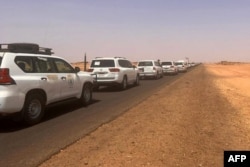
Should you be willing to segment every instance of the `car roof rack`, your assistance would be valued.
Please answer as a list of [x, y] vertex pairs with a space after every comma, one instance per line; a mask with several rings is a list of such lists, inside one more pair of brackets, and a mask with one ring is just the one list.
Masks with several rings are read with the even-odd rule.
[[116, 58], [120, 58], [127, 59], [125, 57], [113, 57]]
[[0, 51], [5, 52], [22, 53], [27, 53], [38, 54], [51, 55], [55, 53], [53, 53], [51, 48], [40, 47], [38, 44], [32, 43], [10, 43], [8, 44], [0, 44]]

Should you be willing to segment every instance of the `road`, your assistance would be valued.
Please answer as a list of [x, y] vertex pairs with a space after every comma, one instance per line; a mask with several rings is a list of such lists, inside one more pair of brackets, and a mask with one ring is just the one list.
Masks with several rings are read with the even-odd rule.
[[21, 167], [19, 166], [31, 167], [36, 166], [57, 152], [80, 139], [96, 129], [103, 124], [111, 121], [148, 97], [166, 85], [186, 74], [179, 74], [175, 76], [166, 76], [158, 80], [141, 80], [140, 86], [132, 87], [125, 91], [119, 91], [115, 89], [103, 89], [93, 94], [93, 103], [87, 107], [82, 107], [73, 102], [68, 102], [62, 105], [51, 106], [47, 109], [44, 121], [37, 125], [29, 127], [7, 120], [0, 120], [0, 166], [11, 167], [16, 166]]

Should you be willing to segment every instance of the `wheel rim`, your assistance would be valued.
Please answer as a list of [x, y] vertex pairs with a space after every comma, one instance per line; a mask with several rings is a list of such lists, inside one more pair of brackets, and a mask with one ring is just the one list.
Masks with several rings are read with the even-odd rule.
[[89, 100], [91, 96], [91, 91], [88, 86], [86, 89], [84, 89], [83, 95], [84, 99], [86, 102], [89, 101]]
[[28, 110], [28, 114], [30, 118], [35, 118], [39, 117], [39, 114], [40, 116], [42, 110], [42, 106], [40, 102], [40, 101], [35, 99], [35, 100], [32, 101], [29, 106]]

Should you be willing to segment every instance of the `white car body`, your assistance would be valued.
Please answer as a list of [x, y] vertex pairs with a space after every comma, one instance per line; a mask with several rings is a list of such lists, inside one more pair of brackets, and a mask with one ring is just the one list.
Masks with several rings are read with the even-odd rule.
[[139, 84], [139, 73], [138, 69], [134, 66], [133, 66], [131, 62], [125, 58], [119, 57], [102, 57], [100, 58], [96, 58], [92, 60], [90, 67], [88, 70], [95, 78], [96, 76], [96, 85], [97, 87], [102, 86], [112, 86], [117, 85], [121, 86], [122, 89], [126, 89], [128, 84], [140, 85]]
[[163, 70], [159, 62], [155, 60], [142, 60], [138, 61], [138, 62], [137, 66], [140, 72], [140, 78], [151, 77], [155, 78], [156, 79], [163, 77]]
[[163, 61], [162, 60], [161, 65], [163, 69], [164, 74], [177, 74], [178, 72], [178, 68], [175, 63], [174, 61]]
[[175, 64], [177, 65], [179, 73], [180, 72], [187, 72], [188, 66], [188, 65], [187, 61], [183, 60], [178, 60], [180, 61], [176, 61]]
[[[20, 113], [24, 108], [27, 97], [30, 93], [34, 94], [38, 94], [44, 98], [45, 106], [57, 102], [62, 101], [74, 98], [79, 100], [82, 96], [82, 91], [85, 84], [93, 85], [94, 81], [92, 76], [85, 72], [77, 71], [65, 60], [62, 58], [54, 56], [42, 54], [26, 53], [17, 53], [9, 51], [0, 50], [0, 115], [7, 115], [15, 113]], [[42, 69], [41, 66], [49, 68], [48, 63], [53, 64], [53, 70], [49, 69]], [[65, 71], [61, 70], [66, 67]], [[60, 69], [58, 68], [60, 65]]]

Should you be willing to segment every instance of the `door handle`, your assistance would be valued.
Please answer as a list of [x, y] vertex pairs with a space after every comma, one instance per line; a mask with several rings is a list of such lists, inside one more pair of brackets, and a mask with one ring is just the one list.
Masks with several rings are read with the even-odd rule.
[[66, 80], [66, 77], [61, 77], [62, 80]]
[[46, 77], [42, 77], [41, 80], [46, 81], [47, 81], [47, 78]]

